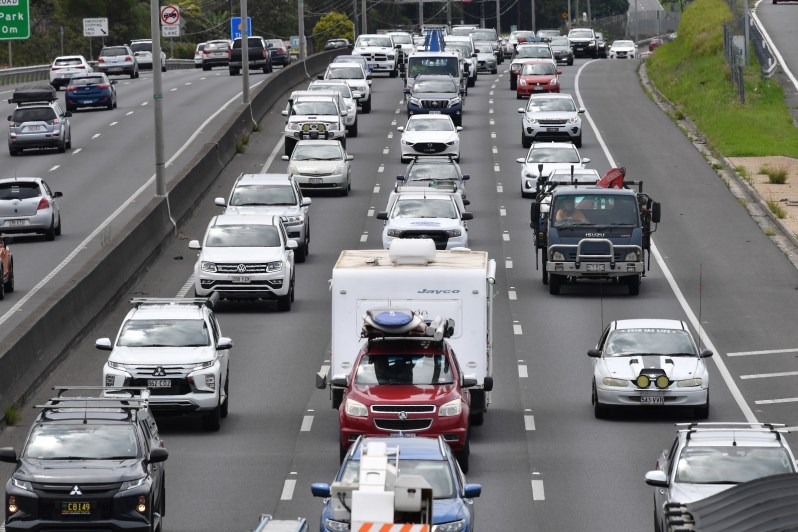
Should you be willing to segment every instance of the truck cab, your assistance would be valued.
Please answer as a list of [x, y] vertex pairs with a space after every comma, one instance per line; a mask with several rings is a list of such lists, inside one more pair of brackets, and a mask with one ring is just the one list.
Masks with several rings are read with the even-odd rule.
[[364, 56], [373, 72], [388, 72], [390, 77], [398, 77], [399, 56], [401, 53], [401, 45], [394, 44], [393, 38], [388, 34], [363, 34], [358, 37], [351, 54]]

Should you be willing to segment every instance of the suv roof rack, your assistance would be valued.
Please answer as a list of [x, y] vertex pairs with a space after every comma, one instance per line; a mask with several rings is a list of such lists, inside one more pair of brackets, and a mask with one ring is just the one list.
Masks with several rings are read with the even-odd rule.
[[211, 309], [218, 302], [219, 298], [218, 293], [214, 292], [207, 298], [163, 298], [141, 297], [131, 298], [129, 302], [137, 308], [144, 306], [171, 306], [190, 305], [199, 307], [206, 306]]
[[[136, 387], [126, 386], [116, 387], [94, 386], [56, 386], [51, 389], [57, 392], [56, 397], [49, 399], [47, 403], [42, 405], [35, 405], [34, 408], [39, 408], [46, 412], [48, 410], [104, 410], [108, 411], [123, 410], [135, 411], [148, 407], [149, 403], [150, 390], [145, 387]], [[83, 392], [92, 391], [108, 392], [115, 395], [87, 396], [64, 396], [64, 392], [79, 391]], [[114, 406], [107, 403], [119, 402]], [[116, 396], [120, 393], [125, 393], [125, 396]], [[101, 406], [92, 403], [105, 403]]]
[[777, 440], [781, 440], [781, 433], [790, 433], [785, 424], [779, 423], [747, 422], [691, 422], [687, 423], [678, 423], [674, 425], [679, 427], [679, 433], [685, 433], [688, 440], [690, 439], [691, 435], [697, 432], [726, 432], [730, 431], [741, 432], [769, 432], [774, 434]]

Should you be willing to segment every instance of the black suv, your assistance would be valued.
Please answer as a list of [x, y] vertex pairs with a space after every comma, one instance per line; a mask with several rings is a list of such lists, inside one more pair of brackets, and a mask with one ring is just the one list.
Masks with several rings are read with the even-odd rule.
[[418, 74], [412, 88], [407, 87], [403, 90], [407, 95], [407, 111], [408, 117], [417, 114], [445, 114], [450, 116], [457, 127], [462, 125], [463, 96], [465, 91], [451, 75]]
[[29, 432], [19, 457], [13, 448], [0, 448], [0, 461], [16, 464], [16, 468], [7, 483], [5, 492], [5, 531], [80, 530], [95, 529], [119, 531], [162, 531], [165, 506], [164, 462], [169, 455], [159, 436], [157, 426], [148, 406], [149, 392], [143, 388], [113, 388], [114, 392], [128, 392], [126, 397], [76, 397], [66, 392], [107, 391], [112, 389], [95, 387], [57, 387], [57, 396], [38, 408], [42, 409]]

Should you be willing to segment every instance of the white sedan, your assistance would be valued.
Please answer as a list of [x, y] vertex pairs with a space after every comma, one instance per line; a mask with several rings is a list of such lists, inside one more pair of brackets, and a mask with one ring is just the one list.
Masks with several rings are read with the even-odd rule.
[[542, 175], [547, 177], [556, 169], [564, 169], [569, 170], [572, 166], [576, 169], [583, 169], [591, 159], [581, 157], [577, 148], [570, 142], [534, 142], [531, 146], [526, 157], [515, 159], [518, 163], [523, 164], [521, 175], [521, 189], [523, 197], [529, 197], [534, 194], [538, 178]]
[[448, 115], [438, 114], [412, 115], [404, 127], [397, 127], [398, 131], [402, 132], [400, 143], [400, 161], [405, 163], [415, 156], [436, 155], [451, 155], [458, 163], [460, 158], [460, 147], [459, 132], [463, 129], [460, 125], [456, 127]]
[[612, 43], [607, 56], [611, 59], [623, 59], [628, 58], [633, 60], [636, 56], [636, 47], [633, 41], [629, 40], [617, 40]]
[[596, 348], [587, 351], [593, 362], [592, 404], [597, 418], [606, 417], [612, 408], [629, 407], [687, 407], [693, 410], [698, 418], [705, 419], [709, 414], [709, 394], [708, 385], [709, 373], [705, 360], [714, 354], [708, 350], [699, 351], [684, 321], [666, 319], [630, 319], [611, 322], [604, 331]]

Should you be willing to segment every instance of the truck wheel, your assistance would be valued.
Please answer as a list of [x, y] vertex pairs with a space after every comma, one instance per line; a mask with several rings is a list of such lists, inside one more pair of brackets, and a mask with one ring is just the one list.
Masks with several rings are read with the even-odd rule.
[[560, 295], [560, 290], [562, 283], [562, 276], [560, 275], [549, 274], [549, 291], [551, 295]]
[[484, 411], [475, 414], [471, 414], [469, 418], [470, 424], [473, 426], [479, 426], [483, 425], [484, 421]]
[[629, 277], [627, 282], [628, 286], [629, 295], [639, 295], [640, 288], [640, 284], [641, 280], [639, 275], [634, 275]]
[[597, 395], [596, 387], [594, 381], [593, 385], [591, 402], [592, 402], [594, 409], [594, 417], [597, 419], [606, 419], [609, 415], [609, 407], [605, 406], [598, 402]]
[[467, 473], [469, 468], [470, 444], [470, 434], [467, 433], [465, 444], [463, 450], [454, 453], [457, 460], [463, 473]]
[[[547, 271], [546, 272], [547, 261], [545, 257], [542, 260], [541, 271], [542, 269], [542, 282], [545, 286], [549, 284], [549, 275]], [[545, 249], [544, 252], [545, 254]]]

